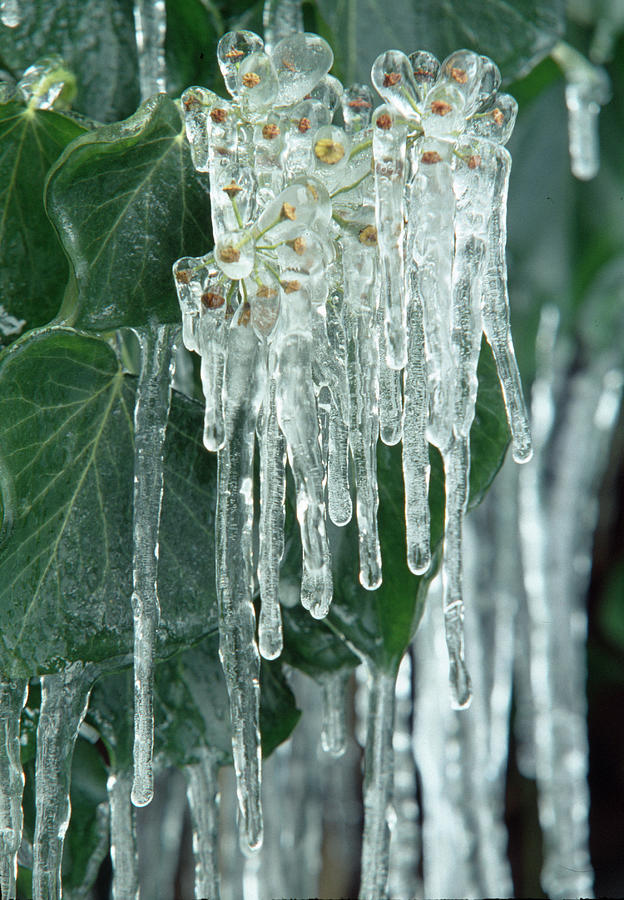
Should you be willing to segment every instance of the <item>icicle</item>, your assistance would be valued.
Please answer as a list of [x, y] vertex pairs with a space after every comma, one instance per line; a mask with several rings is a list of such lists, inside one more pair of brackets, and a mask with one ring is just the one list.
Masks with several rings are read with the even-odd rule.
[[141, 369], [137, 387], [134, 416], [135, 440], [134, 492], [133, 503], [133, 587], [135, 708], [134, 715], [134, 780], [131, 799], [135, 806], [143, 806], [151, 801], [153, 794], [152, 758], [154, 725], [152, 703], [154, 650], [159, 617], [159, 604], [157, 591], [158, 539], [163, 488], [163, 449], [171, 397], [172, 357], [177, 326], [160, 325], [153, 333], [149, 330], [137, 333], [142, 355]]
[[[284, 439], [279, 429], [276, 406], [276, 377], [272, 372], [268, 378], [258, 431], [260, 442], [260, 466], [261, 488], [259, 538], [259, 557], [257, 571], [260, 586], [261, 606], [259, 625], [259, 647], [261, 655], [268, 660], [279, 656], [282, 650], [283, 639], [281, 613], [279, 602], [279, 569], [284, 550], [285, 480], [285, 456]], [[268, 366], [273, 369], [271, 361]]]
[[107, 788], [110, 810], [110, 849], [113, 872], [112, 891], [113, 900], [139, 900], [139, 883], [135, 820], [135, 812], [130, 800], [132, 784], [132, 774], [128, 772], [113, 772], [107, 780]]
[[293, 33], [304, 31], [302, 4], [301, 0], [265, 0], [263, 12], [263, 26], [265, 34], [265, 46], [268, 53], [283, 38]]
[[145, 100], [153, 94], [166, 91], [166, 73], [165, 52], [166, 18], [165, 0], [134, 0], [134, 15], [136, 42], [138, 55], [140, 91], [141, 99]]
[[33, 875], [33, 895], [36, 900], [59, 900], [62, 894], [61, 871], [64, 838], [70, 821], [70, 786], [73, 751], [79, 728], [86, 711], [94, 674], [86, 670], [82, 663], [73, 663], [63, 673], [41, 676], [41, 706], [37, 731], [36, 782], [36, 812]]
[[216, 562], [220, 641], [219, 651], [228, 687], [232, 725], [232, 742], [239, 806], [242, 818], [241, 844], [252, 850], [260, 848], [262, 841], [262, 816], [260, 792], [261, 772], [261, 755], [259, 725], [259, 654], [255, 639], [255, 613], [252, 601], [253, 597], [253, 462], [256, 423], [264, 391], [266, 364], [261, 357], [260, 344], [249, 322], [249, 307], [241, 303], [230, 326], [224, 398], [226, 442], [219, 454], [216, 526], [217, 538]]
[[393, 749], [392, 744], [394, 721], [395, 679], [393, 675], [373, 670], [368, 706], [364, 780], [364, 830], [362, 846], [360, 900], [384, 900], [387, 896], [387, 880], [390, 837], [389, 822], [393, 788]]
[[324, 674], [321, 681], [322, 692], [323, 714], [321, 737], [321, 744], [323, 751], [335, 757], [341, 757], [346, 751], [346, 739], [345, 709], [346, 701], [345, 695], [350, 673], [346, 670]]
[[390, 368], [400, 370], [406, 365], [406, 334], [407, 330], [403, 247], [404, 239], [404, 209], [403, 196], [407, 169], [406, 154], [407, 123], [394, 114], [391, 108], [384, 105], [375, 112], [373, 128], [373, 147], [375, 194], [376, 202], [375, 207], [380, 260], [381, 305], [384, 309], [386, 361]]
[[604, 69], [594, 66], [572, 47], [560, 41], [550, 53], [564, 73], [566, 80], [566, 104], [568, 111], [569, 148], [572, 174], [580, 180], [590, 180], [597, 175], [600, 164], [598, 136], [598, 119], [600, 107], [608, 101], [610, 93], [609, 79]]
[[417, 776], [412, 749], [411, 721], [413, 709], [411, 656], [409, 650], [404, 657], [399, 668], [395, 694], [395, 724], [393, 740], [394, 758], [394, 797], [393, 802], [396, 818], [391, 835], [389, 865], [389, 893], [391, 897], [410, 898], [422, 896], [422, 884], [419, 874], [421, 845], [420, 824], [420, 812], [417, 797]]
[[310, 302], [307, 290], [296, 282], [283, 282], [291, 287], [283, 289], [281, 328], [274, 344], [277, 360], [276, 379], [277, 383], [276, 402], [279, 425], [285, 437], [290, 467], [293, 474], [297, 496], [297, 515], [300, 527], [303, 552], [302, 603], [317, 619], [327, 615], [332, 595], [331, 568], [325, 525], [325, 509], [323, 485], [323, 472], [319, 442], [319, 428], [315, 395], [312, 380], [312, 343], [310, 335]]
[[[187, 810], [186, 785], [183, 775], [179, 770], [170, 768], [157, 773], [154, 801], [147, 806], [136, 810], [136, 829], [141, 893], [144, 898], [160, 897], [170, 898], [175, 896], [175, 888], [180, 860], [184, 822]], [[159, 849], [156, 854], [154, 848]]]
[[376, 447], [379, 433], [378, 368], [378, 350], [374, 325], [376, 317], [375, 289], [376, 285], [375, 259], [366, 243], [369, 225], [360, 230], [359, 240], [349, 235], [343, 236], [343, 273], [345, 289], [343, 316], [347, 345], [347, 367], [349, 386], [349, 442], [353, 458], [357, 496], [356, 506], [359, 536], [360, 582], [368, 590], [375, 590], [382, 583], [381, 558], [377, 525], [378, 493], [376, 470]]
[[488, 246], [487, 273], [482, 300], [482, 308], [484, 332], [493, 352], [501, 385], [507, 416], [512, 437], [513, 459], [519, 463], [527, 462], [532, 456], [531, 436], [520, 376], [516, 360], [511, 334], [505, 251], [506, 241], [506, 212], [511, 156], [504, 147], [496, 147], [492, 210], [488, 230]]
[[349, 389], [346, 368], [346, 339], [342, 319], [342, 296], [335, 292], [329, 299], [326, 306], [327, 326], [327, 333], [334, 358], [339, 361], [343, 376], [336, 387], [336, 391], [330, 411], [327, 476], [328, 511], [331, 521], [338, 526], [343, 526], [351, 520], [352, 512], [352, 504], [349, 486], [349, 451], [348, 440], [349, 402]]
[[195, 900], [219, 900], [218, 829], [219, 794], [218, 787], [218, 767], [215, 754], [205, 747], [201, 753], [200, 762], [185, 767], [185, 774], [187, 781], [187, 793], [193, 829], [193, 850], [195, 858]]
[[8, 682], [0, 682], [0, 897], [13, 898], [16, 894], [17, 858], [21, 842], [23, 820], [22, 801], [24, 782], [20, 756], [20, 718], [28, 696], [28, 683], [24, 678]]
[[20, 0], [1, 0], [0, 5], [0, 20], [4, 26], [11, 28], [16, 28], [20, 24], [22, 17], [20, 6]]
[[403, 400], [402, 389], [402, 374], [399, 370], [390, 368], [386, 361], [384, 325], [384, 310], [380, 307], [377, 312], [377, 327], [379, 386], [379, 412], [380, 434], [381, 440], [387, 445], [392, 446], [398, 444], [402, 437]]

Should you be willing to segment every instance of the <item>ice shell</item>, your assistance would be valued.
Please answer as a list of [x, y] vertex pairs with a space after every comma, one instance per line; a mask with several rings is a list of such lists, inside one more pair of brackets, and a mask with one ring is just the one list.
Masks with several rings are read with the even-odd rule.
[[505, 145], [510, 137], [515, 123], [518, 107], [517, 103], [513, 97], [507, 94], [496, 94], [488, 103], [489, 108], [477, 111], [469, 120], [465, 134], [473, 134], [499, 144]]
[[182, 316], [182, 336], [185, 347], [190, 351], [198, 352], [197, 326], [202, 307], [202, 298], [204, 294], [223, 293], [221, 286], [215, 287], [225, 277], [215, 266], [214, 255], [211, 253], [201, 257], [188, 257], [177, 260], [173, 266], [173, 275]]
[[316, 86], [310, 93], [310, 98], [321, 102], [330, 112], [332, 116], [341, 101], [344, 90], [343, 86], [338, 79], [330, 75], [326, 75]]
[[374, 102], [373, 94], [369, 86], [362, 84], [355, 84], [347, 88], [342, 98], [342, 108], [345, 131], [349, 133], [358, 132], [370, 126]]
[[428, 91], [432, 86], [437, 76], [440, 66], [438, 59], [428, 51], [418, 50], [408, 56], [411, 65], [419, 101], [422, 101]]
[[215, 213], [214, 202], [219, 204], [219, 218], [223, 220], [223, 225], [218, 229], [219, 233], [243, 227], [248, 227], [256, 212], [257, 179], [254, 170], [247, 166], [226, 166], [219, 172], [216, 181], [216, 189], [213, 193], [213, 217]]
[[65, 63], [59, 55], [54, 54], [39, 60], [25, 70], [16, 87], [17, 93], [22, 96], [27, 103], [39, 109], [50, 109], [60, 100], [71, 101], [76, 91], [75, 79], [66, 67]]
[[437, 79], [437, 85], [447, 84], [455, 87], [463, 94], [465, 115], [470, 115], [497, 90], [501, 82], [500, 72], [494, 63], [488, 57], [482, 56], [469, 50], [462, 49], [454, 52], [443, 61]]
[[[306, 287], [302, 284], [299, 289], [288, 292], [281, 288], [281, 311], [278, 331], [275, 336], [278, 343], [281, 339], [298, 334], [310, 339], [311, 329], [311, 310], [310, 297]], [[283, 272], [282, 284], [287, 283], [292, 280], [289, 272]]]
[[328, 125], [317, 130], [312, 140], [314, 172], [323, 179], [329, 190], [342, 183], [343, 175], [349, 161], [351, 149], [351, 140], [344, 130], [336, 126]]
[[212, 109], [223, 105], [223, 101], [211, 91], [200, 87], [190, 87], [182, 94], [181, 105], [187, 139], [190, 145], [194, 167], [199, 171], [209, 171], [209, 116]]
[[311, 92], [328, 72], [333, 63], [333, 53], [327, 42], [317, 35], [306, 33], [294, 33], [281, 39], [272, 51], [271, 57], [276, 70], [279, 82], [279, 92], [278, 101], [279, 105], [290, 105], [302, 99]]
[[227, 32], [220, 40], [217, 47], [217, 56], [220, 69], [228, 92], [234, 97], [238, 97], [238, 75], [239, 67], [246, 57], [252, 53], [264, 50], [264, 42], [257, 34], [246, 30]]
[[455, 140], [465, 126], [464, 108], [465, 104], [464, 94], [457, 87], [445, 82], [438, 82], [428, 93], [424, 101], [423, 126], [426, 136], [449, 140]]
[[259, 338], [268, 338], [274, 330], [278, 320], [280, 309], [280, 286], [276, 277], [264, 266], [260, 265], [254, 272], [254, 277], [246, 279], [244, 283], [251, 310], [251, 324]]
[[267, 242], [282, 239], [294, 239], [302, 229], [307, 227], [320, 228], [328, 224], [331, 217], [331, 202], [327, 191], [323, 184], [311, 176], [301, 176], [293, 181], [264, 211], [258, 221], [255, 230], [257, 236], [268, 233]]
[[270, 57], [263, 51], [256, 51], [245, 58], [241, 63], [238, 70], [237, 82], [242, 111], [249, 116], [257, 116], [273, 105], [278, 92], [278, 83], [277, 74]]
[[307, 135], [308, 142], [314, 133], [318, 128], [329, 124], [331, 119], [329, 109], [318, 100], [310, 99], [305, 99], [298, 103], [289, 111], [288, 118], [291, 130], [295, 130], [301, 136]]
[[420, 120], [422, 112], [419, 105], [419, 92], [415, 82], [411, 62], [405, 54], [397, 50], [389, 50], [379, 55], [372, 66], [371, 77], [374, 86], [382, 98], [402, 115], [405, 119]]
[[226, 276], [234, 280], [239, 280], [248, 276], [253, 268], [255, 253], [255, 246], [251, 231], [246, 228], [229, 232], [218, 239], [214, 253], [216, 263]]

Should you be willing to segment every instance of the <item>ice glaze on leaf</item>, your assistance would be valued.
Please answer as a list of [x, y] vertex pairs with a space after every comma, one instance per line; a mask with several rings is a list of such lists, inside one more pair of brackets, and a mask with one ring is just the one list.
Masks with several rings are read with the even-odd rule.
[[[0, 673], [14, 677], [54, 671], [73, 660], [102, 662], [129, 658], [133, 644], [130, 599], [131, 589], [134, 378], [125, 375], [108, 343], [67, 329], [47, 329], [24, 338], [6, 350], [0, 359], [0, 481], [4, 519], [4, 538], [0, 551], [0, 608], [3, 624]], [[214, 584], [214, 491], [216, 463], [201, 447], [202, 414], [199, 405], [174, 395], [165, 451], [165, 486], [161, 530], [162, 577], [159, 588], [162, 614], [159, 653], [165, 655], [216, 627]]]
[[[70, 141], [84, 133], [85, 129], [74, 121], [54, 111], [30, 110], [19, 102], [11, 102], [0, 106], [0, 306], [0, 345], [10, 343], [23, 331], [45, 324], [58, 312], [67, 281], [68, 267], [62, 248], [45, 212], [43, 201], [43, 189], [48, 170]], [[4, 313], [23, 323], [21, 327], [4, 319]]]
[[418, 49], [427, 49], [442, 59], [455, 50], [464, 47], [489, 56], [496, 62], [505, 78], [510, 79], [524, 74], [550, 51], [564, 30], [564, 12], [562, 0], [442, 0], [438, 2], [397, 0], [390, 9], [379, 0], [317, 0], [319, 10], [332, 31], [332, 43], [336, 52], [336, 72], [347, 84], [356, 81], [368, 83], [371, 64], [378, 54], [391, 47], [409, 53]]
[[46, 206], [72, 264], [77, 279], [78, 297], [74, 308], [62, 310], [66, 322], [87, 330], [106, 331], [121, 327], [141, 327], [151, 320], [162, 323], [179, 321], [179, 309], [171, 273], [172, 263], [182, 255], [198, 255], [211, 246], [206, 179], [194, 171], [176, 103], [161, 94], [147, 100], [129, 120], [95, 130], [73, 144], [51, 171], [46, 190]]

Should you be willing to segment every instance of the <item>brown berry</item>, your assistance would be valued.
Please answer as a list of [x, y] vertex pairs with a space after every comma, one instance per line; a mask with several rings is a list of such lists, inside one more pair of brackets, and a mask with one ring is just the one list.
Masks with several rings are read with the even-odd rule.
[[256, 87], [260, 83], [261, 79], [257, 73], [253, 72], [249, 72], [242, 76], [242, 82], [244, 86], [250, 89]]
[[207, 292], [201, 295], [201, 302], [205, 309], [219, 309], [225, 302], [225, 298], [219, 294], [211, 292]]
[[345, 151], [344, 146], [331, 138], [320, 138], [314, 146], [314, 153], [319, 160], [329, 165], [333, 165], [337, 163], [344, 157]]
[[434, 100], [431, 104], [431, 109], [432, 113], [440, 116], [444, 116], [452, 111], [452, 106], [448, 103], [444, 101], [440, 100]]
[[196, 108], [201, 105], [200, 101], [195, 95], [190, 95], [184, 99], [183, 104], [184, 108], [188, 111]]
[[291, 247], [296, 254], [301, 256], [307, 248], [306, 240], [302, 237], [298, 237], [293, 240], [287, 242], [287, 245]]
[[189, 284], [191, 277], [191, 271], [186, 269], [181, 269], [176, 271], [175, 277], [176, 281], [182, 284]]
[[393, 123], [391, 115], [387, 113], [383, 113], [378, 116], [376, 123], [377, 127], [383, 130], [388, 130], [391, 128]]
[[241, 309], [240, 316], [239, 314], [238, 324], [245, 327], [249, 325], [251, 317], [251, 308], [249, 302], [245, 301]]
[[397, 72], [390, 72], [384, 74], [383, 85], [385, 87], [393, 86], [397, 84], [401, 79], [401, 75]]
[[457, 83], [462, 84], [466, 84], [468, 77], [466, 71], [460, 68], [456, 67], [452, 67], [450, 72], [451, 76]]
[[366, 109], [371, 108], [372, 104], [364, 99], [362, 98], [356, 98], [348, 102], [348, 107], [355, 109]]
[[284, 58], [283, 58], [281, 62], [282, 62], [282, 66], [291, 72], [295, 72], [296, 68], [293, 62]]
[[228, 59], [235, 60], [239, 59], [244, 55], [244, 51], [234, 48], [233, 48], [224, 55]]
[[282, 281], [281, 285], [285, 293], [288, 294], [301, 290], [301, 283], [297, 280], [292, 280], [290, 281]]
[[268, 140], [272, 140], [276, 138], [280, 135], [280, 129], [278, 125], [274, 123], [266, 123], [262, 129], [262, 135], [264, 139]]
[[240, 257], [240, 251], [235, 247], [230, 245], [221, 248], [219, 252], [219, 257], [223, 262], [228, 263], [234, 263], [239, 261]]
[[504, 121], [504, 115], [500, 109], [497, 107], [491, 111], [491, 116], [494, 121], [499, 127], [503, 125]]
[[474, 169], [478, 168], [481, 164], [481, 156], [477, 154], [473, 154], [468, 159], [468, 166], [470, 169]]
[[430, 81], [434, 79], [434, 73], [429, 70], [422, 68], [413, 71], [415, 78], [421, 80], [428, 80]]
[[298, 126], [298, 130], [302, 133], [306, 133], [310, 129], [311, 125], [310, 119], [306, 117], [302, 117], [299, 121]]
[[291, 204], [285, 201], [282, 205], [280, 212], [280, 218], [289, 220], [294, 221], [296, 217], [296, 208]]
[[242, 188], [233, 181], [230, 184], [225, 186], [222, 190], [232, 199], [240, 192], [242, 191]]
[[263, 299], [270, 299], [274, 298], [277, 294], [276, 289], [267, 285], [262, 284], [259, 288], [257, 292], [257, 297]]
[[377, 244], [377, 228], [373, 225], [368, 225], [359, 232], [359, 242], [367, 246], [372, 246]]
[[440, 162], [442, 158], [438, 152], [434, 151], [427, 151], [422, 154], [421, 159], [422, 163], [430, 165]]
[[226, 121], [228, 115], [226, 110], [222, 108], [215, 108], [210, 111], [210, 116], [213, 122], [218, 123], [222, 123]]

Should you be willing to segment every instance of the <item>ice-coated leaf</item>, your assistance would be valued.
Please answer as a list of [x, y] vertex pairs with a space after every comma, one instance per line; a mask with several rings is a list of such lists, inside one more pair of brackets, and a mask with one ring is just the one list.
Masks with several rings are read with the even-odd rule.
[[179, 310], [170, 267], [180, 255], [198, 255], [211, 246], [209, 206], [205, 180], [193, 167], [180, 116], [175, 103], [164, 95], [157, 95], [144, 103], [129, 120], [92, 131], [70, 147], [51, 171], [46, 190], [46, 207], [70, 259], [77, 279], [78, 297], [75, 306], [63, 308], [66, 322], [87, 330], [105, 331], [125, 326], [138, 327], [153, 319], [160, 323], [179, 322]]
[[[377, 456], [380, 499], [378, 516], [382, 558], [383, 578], [381, 587], [374, 592], [362, 589], [358, 578], [357, 525], [353, 522], [341, 529], [331, 525], [329, 531], [334, 581], [334, 598], [327, 621], [318, 625], [325, 629], [320, 645], [329, 644], [330, 659], [340, 657], [326, 633], [328, 625], [337, 640], [341, 638], [380, 669], [392, 672], [396, 669], [418, 625], [426, 597], [428, 583], [438, 564], [444, 517], [444, 477], [441, 459], [437, 451], [431, 448], [431, 474], [429, 496], [431, 516], [431, 545], [434, 556], [432, 571], [424, 576], [414, 576], [407, 568], [403, 486], [401, 475], [401, 450], [399, 446], [390, 447], [379, 443]], [[488, 345], [484, 343], [479, 364], [479, 391], [475, 418], [471, 432], [472, 462], [470, 477], [471, 505], [476, 505], [482, 498], [502, 462], [509, 439], [505, 413], [493, 359]], [[305, 632], [291, 627], [287, 632], [287, 642], [292, 642], [293, 648], [288, 650], [291, 663], [312, 675], [337, 666], [324, 664], [321, 656], [317, 665], [305, 646]], [[289, 547], [282, 569], [282, 577], [292, 577], [300, 564], [299, 550], [294, 540]]]
[[76, 109], [100, 121], [109, 121], [129, 115], [139, 102], [137, 61], [132, 4], [124, 0], [20, 0], [19, 7], [20, 21], [14, 28], [0, 23], [0, 58], [14, 73], [20, 73], [39, 58], [53, 53], [60, 54], [77, 78], [78, 94], [74, 105]]
[[43, 200], [43, 190], [47, 171], [69, 142], [86, 131], [74, 121], [54, 111], [29, 109], [17, 101], [0, 105], [0, 345], [10, 343], [23, 331], [45, 324], [56, 314], [60, 306], [67, 281], [68, 269], [62, 248], [46, 215]]
[[336, 58], [336, 70], [346, 83], [369, 80], [370, 66], [378, 54], [390, 48], [401, 50], [408, 54], [418, 49], [426, 49], [442, 59], [455, 50], [464, 47], [490, 56], [498, 65], [506, 80], [524, 74], [551, 50], [564, 29], [563, 0], [440, 0], [434, 3], [427, 0], [397, 0], [390, 7], [379, 0], [317, 0], [320, 13], [331, 29]]
[[[0, 672], [11, 677], [58, 670], [69, 661], [129, 659], [133, 647], [131, 596], [133, 446], [132, 414], [136, 379], [123, 373], [116, 356], [106, 342], [65, 329], [43, 329], [15, 343], [0, 357], [0, 486], [1, 490], [0, 603], [4, 635], [0, 650]], [[201, 445], [202, 412], [200, 406], [175, 394], [165, 448], [165, 487], [161, 525], [159, 590], [162, 613], [158, 652], [162, 656], [210, 631], [215, 626], [214, 563], [214, 488], [217, 464]]]

